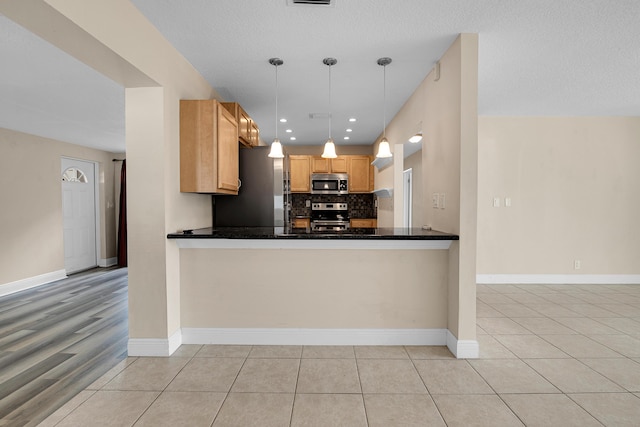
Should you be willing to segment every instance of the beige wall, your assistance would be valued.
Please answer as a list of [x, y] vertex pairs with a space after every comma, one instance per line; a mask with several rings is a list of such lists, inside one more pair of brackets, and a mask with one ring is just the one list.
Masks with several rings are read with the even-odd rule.
[[[477, 269], [479, 274], [640, 274], [640, 268], [640, 166], [640, 117], [479, 117], [478, 248]], [[493, 197], [500, 197], [501, 207], [493, 208]], [[512, 207], [504, 207], [504, 197], [511, 197]], [[574, 270], [574, 260], [581, 260], [581, 270]]]
[[114, 196], [114, 166], [112, 159], [124, 156], [0, 128], [0, 174], [2, 206], [0, 210], [0, 222], [2, 241], [0, 248], [0, 285], [64, 269], [64, 253], [61, 182], [61, 157], [69, 157], [98, 163], [100, 181], [99, 185], [100, 221], [100, 249], [97, 260], [116, 257], [115, 203]]
[[[234, 249], [181, 249], [181, 274], [182, 326], [186, 328], [300, 328], [445, 329], [447, 322], [447, 250], [312, 250], [268, 249], [264, 250]], [[311, 273], [318, 271], [318, 259], [331, 266], [331, 275]]]

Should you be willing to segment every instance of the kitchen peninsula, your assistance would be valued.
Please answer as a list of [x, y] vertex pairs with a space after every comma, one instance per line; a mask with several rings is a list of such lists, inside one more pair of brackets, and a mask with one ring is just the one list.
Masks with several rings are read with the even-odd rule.
[[450, 247], [458, 241], [457, 235], [422, 229], [362, 229], [338, 233], [315, 233], [300, 229], [264, 227], [224, 227], [188, 230], [166, 236], [180, 249], [180, 263], [182, 343], [205, 344], [386, 345], [447, 345], [451, 346], [451, 337], [447, 327]]

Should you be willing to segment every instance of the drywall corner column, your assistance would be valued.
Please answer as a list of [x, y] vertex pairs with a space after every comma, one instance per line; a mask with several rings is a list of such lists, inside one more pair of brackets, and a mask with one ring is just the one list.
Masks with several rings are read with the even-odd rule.
[[460, 233], [461, 239], [459, 243], [459, 298], [458, 329], [457, 334], [458, 340], [476, 340], [476, 265], [477, 243], [477, 198], [478, 154], [478, 34], [461, 34], [461, 71], [460, 82], [461, 86], [460, 113]]
[[[165, 177], [166, 173], [165, 160], [166, 152], [165, 143], [164, 88], [127, 88], [125, 92], [125, 109], [127, 156], [127, 195], [129, 282], [129, 339], [167, 339], [170, 335], [168, 323], [172, 311], [171, 304], [167, 297], [169, 284], [166, 275], [166, 250], [167, 242], [165, 230]], [[178, 282], [170, 286], [179, 286]]]
[[[460, 240], [451, 245], [449, 252], [448, 329], [453, 339], [474, 347], [477, 353], [477, 344], [473, 346], [476, 336], [476, 305], [475, 275], [476, 267], [477, 163], [477, 109], [478, 37], [474, 34], [461, 34], [440, 59], [441, 72], [438, 79], [428, 76], [426, 81], [425, 110], [423, 121], [423, 130], [425, 137], [423, 144], [423, 182], [428, 204], [430, 195], [446, 193], [446, 207], [425, 209], [425, 220], [436, 229], [459, 234]], [[474, 357], [473, 352], [464, 352], [465, 357]]]

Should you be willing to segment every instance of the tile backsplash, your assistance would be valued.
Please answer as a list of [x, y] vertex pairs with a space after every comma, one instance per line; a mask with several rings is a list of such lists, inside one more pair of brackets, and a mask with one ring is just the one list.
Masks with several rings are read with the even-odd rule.
[[341, 196], [337, 195], [313, 195], [309, 194], [293, 193], [291, 199], [292, 203], [291, 216], [293, 219], [297, 216], [311, 216], [311, 207], [306, 207], [306, 201], [310, 199], [310, 203], [315, 203], [319, 202], [328, 203], [333, 203], [344, 202], [348, 203], [349, 218], [377, 218], [377, 211], [374, 204], [375, 195], [371, 194], [350, 194]]

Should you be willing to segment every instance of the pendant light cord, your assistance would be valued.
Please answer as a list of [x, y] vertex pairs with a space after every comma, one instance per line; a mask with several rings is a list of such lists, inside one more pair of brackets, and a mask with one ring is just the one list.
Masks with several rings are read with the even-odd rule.
[[383, 138], [386, 138], [386, 65], [384, 65], [383, 68]]
[[278, 139], [278, 65], [275, 65], [276, 72], [275, 73], [276, 88], [275, 101], [275, 138]]
[[331, 70], [332, 66], [330, 64], [329, 67], [329, 139], [331, 139], [332, 123], [332, 111], [331, 92]]

